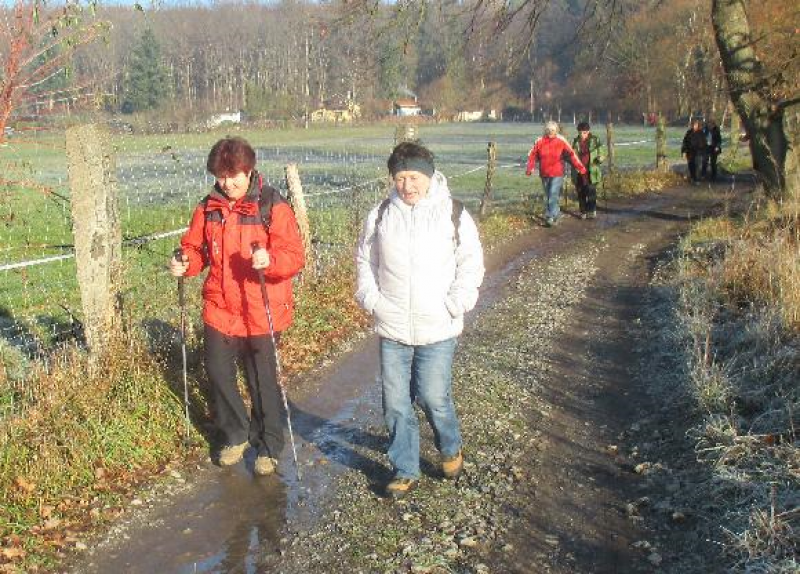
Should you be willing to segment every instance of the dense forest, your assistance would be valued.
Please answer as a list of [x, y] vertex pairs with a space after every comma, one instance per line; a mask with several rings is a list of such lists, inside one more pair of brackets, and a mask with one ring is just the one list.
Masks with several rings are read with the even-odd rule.
[[[165, 121], [188, 122], [209, 113], [240, 110], [255, 119], [299, 120], [324, 102], [356, 102], [367, 119], [388, 112], [393, 98], [416, 97], [421, 107], [446, 119], [461, 110], [495, 109], [508, 119], [568, 115], [615, 117], [637, 122], [652, 111], [676, 120], [697, 112], [722, 116], [729, 102], [711, 24], [708, 0], [681, 0], [607, 3], [614, 9], [584, 0], [551, 0], [535, 13], [535, 27], [520, 17], [503, 24], [474, 8], [480, 2], [453, 1], [409, 3], [368, 3], [371, 9], [347, 10], [348, 4], [288, 0], [267, 3], [233, 2], [139, 6], [98, 6], [92, 17], [108, 24], [100, 39], [81, 46], [71, 66], [60, 67], [31, 90], [16, 114], [40, 113], [60, 102], [124, 113], [155, 112]], [[793, 10], [784, 2], [769, 0], [752, 16], [763, 58], [787, 57], [774, 46], [792, 46], [785, 39]], [[6, 23], [13, 17], [12, 8], [4, 8]]]

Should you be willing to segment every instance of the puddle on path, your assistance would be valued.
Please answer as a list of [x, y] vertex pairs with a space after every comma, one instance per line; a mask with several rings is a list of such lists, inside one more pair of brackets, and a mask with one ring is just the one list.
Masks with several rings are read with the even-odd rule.
[[156, 506], [96, 550], [91, 560], [77, 568], [76, 572], [105, 574], [112, 572], [124, 572], [128, 574], [162, 574], [256, 572], [255, 553], [277, 548], [286, 502], [286, 486], [276, 477], [257, 480], [241, 465], [233, 469], [202, 469], [199, 480], [194, 481], [186, 493], [172, 497], [162, 505]]
[[[277, 552], [282, 530], [288, 520], [297, 525], [317, 518], [328, 487], [337, 474], [349, 468], [363, 472], [379, 483], [388, 477], [389, 469], [360, 454], [365, 448], [385, 452], [385, 436], [371, 433], [368, 429], [379, 426], [381, 418], [381, 395], [376, 379], [378, 371], [378, 340], [371, 336], [355, 343], [353, 349], [334, 363], [304, 378], [292, 393], [291, 410], [302, 479], [298, 482], [288, 437], [278, 476], [256, 478], [252, 474], [252, 452], [245, 462], [231, 469], [221, 469], [208, 462], [193, 476], [187, 489], [146, 509], [133, 512], [134, 518], [98, 546], [72, 570], [77, 573], [98, 574], [121, 572], [132, 574], [244, 573], [254, 574], [260, 559]], [[533, 259], [563, 248], [565, 243], [636, 216], [651, 213], [665, 200], [656, 198], [629, 209], [603, 214], [594, 222], [588, 224], [581, 222], [560, 233], [558, 228], [525, 239], [491, 261], [478, 308], [487, 308], [502, 295], [505, 285], [517, 275], [521, 267]]]
[[380, 475], [382, 470], [357, 451], [365, 448], [385, 450], [382, 437], [367, 433], [366, 426], [380, 421], [380, 391], [375, 381], [378, 370], [376, 338], [370, 337], [356, 343], [353, 350], [340, 360], [303, 381], [290, 404], [302, 479], [298, 481], [287, 434], [287, 446], [281, 458], [279, 476], [253, 477], [253, 452], [248, 452], [244, 462], [229, 469], [218, 468], [208, 461], [193, 475], [187, 488], [147, 507], [135, 509], [123, 527], [109, 536], [73, 569], [74, 573], [97, 574], [124, 572], [129, 574], [256, 573], [258, 564], [263, 557], [277, 552], [281, 533], [287, 520], [300, 523], [315, 519], [318, 514], [318, 502], [337, 473], [349, 468]]

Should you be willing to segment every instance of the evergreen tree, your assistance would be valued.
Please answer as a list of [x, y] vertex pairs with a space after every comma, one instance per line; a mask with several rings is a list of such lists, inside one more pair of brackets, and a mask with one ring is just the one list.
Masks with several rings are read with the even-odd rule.
[[148, 28], [144, 31], [138, 44], [132, 52], [128, 70], [127, 88], [122, 108], [123, 113], [130, 113], [149, 110], [156, 108], [162, 104], [168, 94], [168, 79], [166, 71], [162, 63], [161, 48], [152, 30]]

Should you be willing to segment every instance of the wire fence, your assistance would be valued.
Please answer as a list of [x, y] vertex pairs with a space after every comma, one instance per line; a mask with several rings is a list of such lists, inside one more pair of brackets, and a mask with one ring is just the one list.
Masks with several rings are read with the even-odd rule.
[[[62, 342], [81, 338], [82, 317], [74, 257], [64, 131], [54, 130], [17, 130], [0, 152], [0, 366], [11, 379], [23, 377], [31, 361], [40, 360]], [[178, 134], [156, 129], [146, 134], [114, 133], [112, 141], [123, 241], [123, 275], [122, 310], [126, 328], [150, 331], [176, 324], [175, 285], [165, 266], [197, 203], [209, 192], [214, 180], [204, 169], [208, 150], [224, 132]], [[241, 131], [257, 151], [257, 168], [272, 185], [285, 192], [284, 167], [291, 162], [299, 165], [310, 220], [317, 268], [322, 270], [350, 253], [364, 214], [384, 197], [388, 189], [385, 162], [394, 142], [391, 127], [367, 128], [312, 130], [308, 133], [289, 132]], [[491, 204], [499, 208], [524, 204], [540, 187], [524, 176], [524, 163], [533, 138], [542, 130], [529, 124], [462, 124], [424, 127], [420, 139], [436, 153], [437, 168], [447, 176], [453, 193], [476, 213], [486, 178], [486, 142], [498, 141], [498, 161]], [[631, 127], [630, 133], [619, 129], [617, 146], [629, 151], [616, 154], [619, 166], [640, 167], [654, 164], [653, 132]], [[192, 316], [199, 317], [199, 288], [189, 288]]]

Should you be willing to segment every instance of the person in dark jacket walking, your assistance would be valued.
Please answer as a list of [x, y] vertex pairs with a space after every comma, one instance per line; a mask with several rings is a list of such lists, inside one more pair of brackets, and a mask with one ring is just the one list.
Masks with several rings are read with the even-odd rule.
[[698, 118], [692, 121], [691, 127], [686, 133], [683, 139], [681, 151], [687, 163], [690, 179], [693, 184], [699, 184], [700, 171], [706, 151], [706, 139], [702, 129], [702, 123]]
[[721, 153], [722, 138], [720, 129], [714, 119], [709, 119], [706, 124], [703, 131], [706, 141], [706, 152], [704, 156], [702, 167], [702, 176], [705, 177], [708, 172], [709, 163], [710, 165], [710, 171], [709, 178], [711, 182], [715, 182], [717, 178], [717, 163], [718, 157]]
[[545, 124], [544, 135], [536, 140], [529, 154], [526, 170], [526, 176], [530, 176], [538, 165], [546, 200], [545, 219], [546, 224], [549, 228], [557, 223], [560, 215], [559, 201], [564, 175], [564, 161], [568, 160], [579, 173], [586, 174], [586, 169], [580, 161], [567, 140], [562, 136], [558, 134], [559, 129], [557, 122], [549, 121]]
[[[255, 151], [245, 139], [233, 137], [220, 140], [212, 147], [207, 160], [207, 170], [217, 178], [213, 190], [195, 209], [188, 230], [181, 240], [182, 260], [172, 257], [169, 270], [176, 277], [192, 277], [209, 268], [203, 287], [204, 357], [206, 371], [213, 390], [213, 415], [224, 441], [218, 459], [221, 467], [239, 463], [249, 445], [256, 450], [254, 470], [259, 476], [275, 473], [278, 456], [283, 447], [282, 402], [268, 318], [258, 273], [264, 273], [275, 338], [291, 324], [293, 312], [292, 278], [303, 268], [305, 260], [303, 245], [293, 211], [287, 202], [265, 183], [255, 168]], [[251, 405], [249, 416], [237, 385], [237, 360], [243, 364]], [[259, 205], [261, 194], [272, 193], [269, 229], [265, 227]]]
[[584, 174], [573, 168], [572, 177], [577, 192], [581, 219], [596, 218], [596, 203], [597, 187], [602, 183], [602, 171], [600, 166], [604, 159], [603, 152], [603, 146], [598, 137], [591, 133], [589, 122], [580, 122], [577, 127], [579, 133], [572, 143], [572, 147], [581, 162], [587, 169], [588, 173]]

